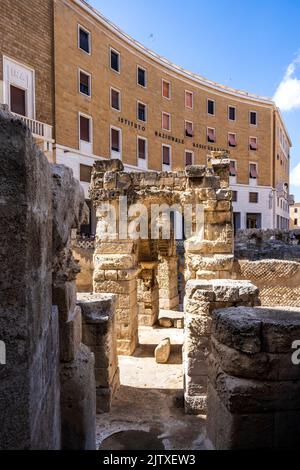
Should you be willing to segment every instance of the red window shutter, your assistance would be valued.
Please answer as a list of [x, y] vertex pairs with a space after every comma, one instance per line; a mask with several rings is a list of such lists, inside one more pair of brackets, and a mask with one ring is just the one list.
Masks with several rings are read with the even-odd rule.
[[141, 159], [145, 160], [146, 158], [146, 141], [142, 139], [139, 139], [138, 142], [138, 153], [139, 159]]
[[235, 177], [237, 173], [236, 171], [235, 162], [230, 162], [230, 176]]
[[112, 129], [111, 132], [111, 146], [113, 151], [119, 152], [120, 150], [119, 131], [115, 129]]
[[112, 107], [115, 109], [119, 110], [120, 106], [119, 101], [119, 92], [115, 91], [117, 90], [113, 90], [111, 91], [112, 95]]
[[193, 127], [193, 123], [189, 122], [186, 122], [186, 134], [188, 137], [192, 137], [194, 136]]
[[10, 88], [11, 109], [11, 111], [17, 114], [24, 116], [26, 115], [26, 91], [11, 85]]
[[250, 177], [254, 179], [258, 178], [257, 168], [256, 165], [250, 165]]
[[257, 150], [258, 146], [257, 145], [257, 140], [255, 138], [251, 138], [250, 141], [250, 149], [254, 151]]
[[169, 83], [164, 81], [163, 84], [163, 96], [167, 98], [170, 98], [170, 85]]
[[186, 96], [185, 94], [186, 100], [186, 107], [191, 108], [193, 107], [193, 94], [189, 92], [186, 92]]
[[210, 142], [214, 143], [215, 141], [215, 133], [214, 129], [208, 129], [208, 138], [209, 142]]
[[235, 147], [236, 145], [236, 136], [233, 134], [229, 134], [229, 144], [231, 147]]
[[170, 148], [165, 146], [163, 148], [163, 164], [166, 165], [170, 165]]
[[83, 141], [90, 142], [90, 120], [87, 118], [83, 116], [80, 116], [80, 139]]
[[166, 114], [163, 114], [163, 129], [169, 130], [170, 128], [170, 116]]
[[186, 152], [185, 157], [186, 163], [185, 161], [186, 165], [186, 166], [190, 166], [193, 165], [193, 154], [190, 152]]

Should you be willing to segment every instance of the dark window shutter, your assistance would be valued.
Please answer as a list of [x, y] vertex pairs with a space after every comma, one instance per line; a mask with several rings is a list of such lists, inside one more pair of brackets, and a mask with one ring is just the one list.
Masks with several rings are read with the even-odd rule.
[[80, 116], [80, 139], [83, 141], [90, 142], [90, 120], [87, 118], [83, 116]]
[[80, 164], [80, 180], [81, 182], [85, 182], [90, 183], [91, 181], [92, 171], [92, 167], [85, 165]]
[[11, 85], [10, 87], [11, 105], [11, 111], [20, 115], [25, 116], [26, 116], [26, 92], [23, 90], [18, 88]]
[[170, 148], [165, 146], [163, 148], [163, 164], [166, 165], [170, 165]]
[[141, 159], [145, 160], [146, 158], [146, 141], [142, 139], [139, 139], [138, 142], [138, 157]]
[[120, 150], [119, 131], [115, 129], [111, 129], [111, 147], [113, 151], [119, 152]]
[[80, 43], [79, 46], [82, 50], [88, 53], [90, 52], [89, 41], [89, 33], [85, 31], [82, 29], [80, 29], [79, 38]]

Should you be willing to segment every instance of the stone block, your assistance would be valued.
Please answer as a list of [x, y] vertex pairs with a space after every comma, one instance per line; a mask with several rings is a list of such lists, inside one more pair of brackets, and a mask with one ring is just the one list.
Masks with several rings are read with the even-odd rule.
[[136, 267], [137, 259], [136, 255], [128, 254], [120, 254], [98, 255], [96, 254], [94, 257], [94, 264], [96, 270], [129, 270]]
[[64, 364], [61, 368], [60, 376], [61, 380], [61, 415], [62, 437], [62, 449], [73, 450], [95, 450], [96, 444], [96, 438], [95, 434], [96, 424], [96, 391], [94, 369], [94, 356], [86, 346], [81, 345], [74, 361]]

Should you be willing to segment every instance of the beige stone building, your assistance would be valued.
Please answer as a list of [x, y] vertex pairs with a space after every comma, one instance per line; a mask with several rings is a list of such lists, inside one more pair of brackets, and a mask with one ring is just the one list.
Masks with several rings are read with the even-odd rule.
[[[3, 101], [19, 114], [24, 114], [33, 130], [40, 129], [34, 123], [36, 119], [55, 126], [55, 141], [53, 157], [56, 162], [68, 165], [84, 187], [87, 200], [91, 170], [95, 161], [113, 158], [121, 159], [127, 171], [178, 171], [187, 165], [206, 163], [206, 156], [212, 150], [226, 150], [231, 156], [231, 186], [234, 193], [234, 215], [236, 228], [287, 228], [289, 223], [289, 174], [291, 142], [279, 111], [272, 100], [221, 85], [187, 71], [149, 50], [130, 37], [82, 0], [61, 0], [14, 2], [13, 12], [9, 7], [11, 2], [5, 0], [0, 4], [4, 10], [2, 31], [11, 29], [3, 42], [0, 76]], [[32, 10], [41, 20], [35, 29], [32, 24]], [[29, 39], [25, 48], [19, 46], [25, 34]], [[26, 77], [27, 89], [16, 77]], [[86, 232], [95, 231], [95, 225], [92, 220], [92, 227], [86, 227]], [[18, 28], [18, 18], [22, 18], [22, 28]]]
[[295, 203], [294, 205], [290, 206], [290, 229], [300, 229], [300, 203]]

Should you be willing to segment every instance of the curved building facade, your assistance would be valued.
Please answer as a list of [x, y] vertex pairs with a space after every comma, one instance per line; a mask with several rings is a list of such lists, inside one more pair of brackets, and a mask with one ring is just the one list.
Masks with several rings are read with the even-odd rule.
[[[47, 91], [53, 88], [54, 116], [53, 122], [54, 160], [70, 166], [85, 189], [87, 198], [92, 165], [96, 159], [121, 158], [127, 170], [179, 170], [190, 164], [204, 164], [210, 150], [225, 150], [231, 155], [231, 185], [234, 194], [235, 228], [286, 228], [289, 222], [289, 174], [291, 142], [279, 111], [272, 100], [215, 83], [181, 68], [146, 48], [123, 32], [83, 0], [50, 0], [46, 3], [54, 5], [50, 17], [44, 15], [45, 1], [31, 0], [26, 3], [28, 9], [35, 9], [38, 23], [44, 20], [43, 27], [53, 42], [52, 52], [47, 49], [49, 60], [36, 47], [34, 60], [28, 62], [28, 56], [16, 57], [16, 47], [7, 40], [0, 69], [0, 84], [4, 79], [5, 103], [10, 103], [9, 90], [12, 86], [17, 108], [26, 114], [38, 103], [37, 115], [43, 115], [41, 102], [47, 98]], [[53, 62], [53, 82], [43, 89], [38, 83], [44, 83], [41, 61], [47, 66]], [[17, 77], [30, 75], [30, 69], [34, 78], [29, 93], [19, 88]], [[28, 29], [28, 35], [40, 44], [33, 31]], [[34, 112], [29, 118], [36, 119]], [[13, 64], [17, 58], [17, 67]]]

